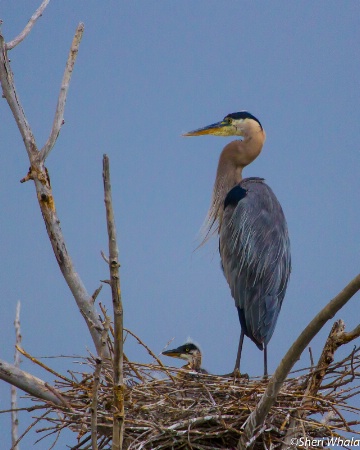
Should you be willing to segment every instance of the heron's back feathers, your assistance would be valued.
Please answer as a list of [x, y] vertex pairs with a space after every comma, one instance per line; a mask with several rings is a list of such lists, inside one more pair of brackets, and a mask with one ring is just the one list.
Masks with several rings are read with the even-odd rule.
[[228, 192], [225, 198], [223, 214], [219, 226], [220, 239], [219, 244], [223, 270], [239, 313], [240, 321], [245, 334], [249, 337], [261, 348], [268, 343], [273, 333], [285, 293], [291, 269], [290, 245], [286, 221], [281, 207], [276, 197], [272, 191], [261, 178], [246, 178]]

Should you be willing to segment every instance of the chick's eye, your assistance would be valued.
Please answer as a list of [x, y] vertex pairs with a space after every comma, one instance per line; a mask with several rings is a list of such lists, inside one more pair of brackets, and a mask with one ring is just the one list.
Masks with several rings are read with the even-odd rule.
[[189, 352], [189, 348], [188, 347], [184, 350], [187, 352]]

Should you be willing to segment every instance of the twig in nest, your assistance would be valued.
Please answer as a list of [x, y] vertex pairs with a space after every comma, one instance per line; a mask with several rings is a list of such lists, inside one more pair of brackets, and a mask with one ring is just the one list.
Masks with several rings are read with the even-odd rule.
[[[151, 449], [165, 450], [170, 448], [178, 449], [212, 449], [235, 448], [240, 436], [241, 431], [266, 388], [266, 384], [256, 379], [250, 379], [246, 383], [213, 375], [193, 374], [182, 369], [176, 369], [153, 364], [128, 363], [124, 358], [124, 380], [126, 384], [125, 405], [126, 411], [124, 444], [128, 450]], [[325, 392], [319, 391], [313, 405], [298, 422], [298, 426], [306, 436], [313, 437], [321, 436], [328, 437], [344, 431], [357, 432], [360, 410], [355, 396], [350, 404], [346, 399], [359, 394], [359, 379], [360, 356], [352, 351], [343, 361], [340, 367], [335, 364], [330, 365], [326, 370], [324, 381], [329, 387]], [[67, 412], [61, 407], [45, 403], [44, 407], [55, 415], [44, 418], [50, 425], [43, 432], [58, 431], [64, 427], [80, 433], [81, 441], [74, 449], [91, 448], [92, 420], [91, 412], [94, 396], [94, 374], [86, 372], [79, 374], [79, 383], [69, 383], [61, 379], [57, 383], [56, 387], [69, 402], [73, 410]], [[280, 447], [290, 421], [289, 410], [302, 412], [301, 403], [310, 374], [304, 371], [300, 376], [286, 380], [254, 443], [256, 450], [269, 449], [269, 441], [274, 448]], [[102, 364], [97, 391], [97, 450], [110, 449], [113, 424], [113, 369], [111, 364]], [[337, 414], [328, 415], [326, 424], [312, 418], [314, 413], [323, 414], [333, 411], [334, 406]], [[84, 364], [85, 360], [89, 369], [95, 371], [97, 363], [96, 356], [80, 360]], [[356, 383], [351, 383], [350, 378], [342, 375], [351, 373], [351, 365], [354, 369]], [[348, 386], [338, 390], [331, 389], [331, 385], [337, 385], [340, 381]], [[61, 416], [56, 415], [61, 411]]]
[[[166, 367], [161, 361], [151, 350], [139, 337], [129, 330], [125, 328], [124, 327], [124, 331], [125, 331], [135, 338], [138, 342], [141, 345], [148, 351], [149, 355], [153, 357], [160, 366], [166, 369]], [[169, 378], [171, 378], [174, 382], [174, 380], [170, 372], [168, 374]]]
[[311, 347], [308, 347], [310, 359], [310, 365], [313, 369], [314, 365], [314, 361]]
[[40, 361], [34, 357], [32, 356], [22, 348], [18, 346], [16, 346], [16, 349], [24, 356], [47, 371], [60, 378], [68, 382], [70, 382], [72, 381], [68, 378], [62, 375], [50, 368]]

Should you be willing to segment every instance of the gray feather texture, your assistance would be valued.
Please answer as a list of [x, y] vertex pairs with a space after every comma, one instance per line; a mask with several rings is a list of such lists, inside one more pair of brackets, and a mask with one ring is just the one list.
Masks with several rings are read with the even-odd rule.
[[238, 311], [241, 324], [246, 335], [256, 343], [261, 350], [269, 341], [273, 333], [285, 294], [291, 269], [290, 245], [286, 221], [281, 207], [274, 193], [262, 178], [245, 178], [238, 185], [246, 191], [245, 196], [239, 200], [237, 204], [228, 204], [224, 210], [219, 230], [219, 247], [224, 274], [227, 280]]

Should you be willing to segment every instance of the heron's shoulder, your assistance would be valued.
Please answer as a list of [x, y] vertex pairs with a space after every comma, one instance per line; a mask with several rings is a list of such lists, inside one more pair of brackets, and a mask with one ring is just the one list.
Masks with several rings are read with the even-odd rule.
[[265, 180], [264, 178], [256, 177], [247, 177], [249, 178], [245, 178], [238, 184], [243, 187], [256, 184], [266, 185]]
[[274, 195], [272, 190], [266, 182], [264, 178], [253, 177], [249, 178], [246, 178], [242, 180], [238, 185], [249, 193], [252, 193], [256, 195], [268, 195], [272, 196]]
[[263, 178], [255, 177], [250, 177], [244, 179], [238, 184], [231, 189], [226, 196], [224, 202], [224, 209], [230, 205], [235, 206], [242, 200], [246, 197], [249, 191], [260, 189], [264, 186], [268, 187], [265, 183]]
[[266, 184], [264, 178], [254, 177], [250, 177], [244, 179], [238, 184], [231, 189], [226, 196], [224, 202], [224, 210], [229, 205], [236, 208], [240, 201], [244, 208], [248, 206], [254, 207], [255, 204], [260, 207], [261, 206], [259, 202], [254, 202], [255, 196], [258, 200], [260, 198], [265, 201], [270, 198], [273, 200], [276, 197], [270, 187]]

